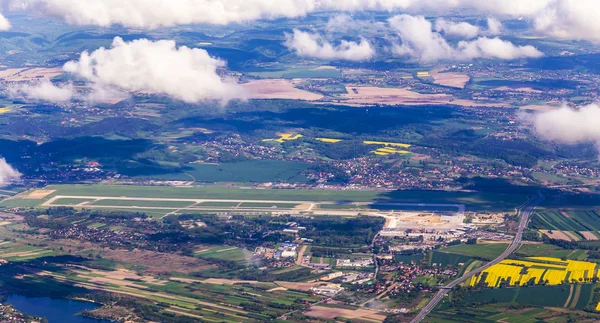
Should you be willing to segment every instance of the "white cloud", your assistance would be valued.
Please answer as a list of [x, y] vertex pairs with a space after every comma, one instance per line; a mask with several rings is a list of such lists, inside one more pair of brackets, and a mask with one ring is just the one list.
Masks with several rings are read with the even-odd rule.
[[516, 46], [510, 42], [495, 38], [491, 39], [486, 37], [479, 38], [472, 41], [463, 41], [459, 42], [456, 48], [450, 45], [441, 34], [432, 30], [432, 23], [421, 16], [400, 15], [392, 18], [389, 21], [391, 27], [396, 32], [402, 43], [398, 44], [393, 47], [393, 52], [400, 56], [408, 56], [424, 62], [430, 62], [440, 60], [455, 60], [459, 61], [480, 58], [484, 58], [513, 59], [527, 57], [539, 57], [543, 55], [540, 51], [531, 46]]
[[225, 62], [216, 58], [211, 57], [205, 50], [185, 47], [177, 47], [175, 41], [152, 41], [144, 39], [126, 42], [117, 36], [109, 49], [101, 48], [91, 53], [83, 52], [78, 61], [72, 61], [65, 64], [64, 70], [103, 87], [107, 86], [129, 91], [135, 91], [164, 94], [183, 101], [191, 103], [212, 99], [224, 101], [245, 97], [245, 90], [233, 82], [226, 80], [217, 73], [217, 69], [225, 67]]
[[538, 113], [533, 116], [533, 123], [539, 136], [545, 139], [568, 144], [574, 144], [590, 142], [596, 143], [600, 148], [600, 106], [596, 104], [592, 104], [578, 109], [575, 109], [565, 106], [559, 109]]
[[8, 30], [12, 27], [10, 22], [5, 16], [0, 13], [0, 31], [4, 31]]
[[435, 26], [435, 30], [438, 32], [442, 32], [448, 36], [456, 36], [469, 39], [477, 37], [480, 33], [480, 28], [469, 23], [465, 22], [456, 22], [448, 21], [444, 19], [437, 19]]
[[573, 40], [587, 40], [595, 42], [600, 42], [600, 1], [594, 0], [554, 0], [543, 10], [535, 15], [535, 20], [534, 24], [537, 31], [555, 38]]
[[7, 88], [8, 95], [14, 98], [18, 98], [30, 101], [39, 101], [62, 102], [67, 102], [73, 99], [74, 95], [74, 89], [71, 83], [59, 86], [54, 85], [51, 81], [47, 80], [43, 81], [31, 84], [18, 84], [12, 85]]
[[506, 60], [510, 60], [520, 58], [532, 58], [544, 56], [542, 52], [532, 46], [516, 46], [509, 41], [505, 41], [498, 38], [491, 38], [483, 37], [472, 41], [465, 41], [459, 42], [457, 47], [458, 51], [455, 55], [459, 59], [488, 58], [494, 58]]
[[[558, 38], [584, 40], [600, 42], [600, 1], [596, 0], [346, 0], [266, 0], [4, 0], [12, 10], [31, 11], [61, 18], [72, 24], [107, 26], [114, 24], [137, 28], [154, 28], [179, 25], [204, 23], [213, 24], [226, 24], [240, 22], [249, 22], [261, 19], [268, 19], [301, 17], [316, 11], [330, 11], [353, 12], [368, 10], [387, 11], [391, 12], [404, 11], [418, 12], [426, 9], [440, 12], [455, 9], [469, 10], [490, 15], [521, 17], [531, 20], [539, 33]], [[0, 17], [0, 27], [8, 28], [9, 23]]]
[[3, 187], [8, 185], [19, 181], [22, 175], [10, 165], [8, 164], [4, 158], [0, 158], [0, 187]]
[[353, 27], [356, 23], [356, 22], [350, 15], [346, 14], [340, 14], [335, 16], [334, 16], [329, 19], [326, 28], [326, 30], [332, 32], [343, 30], [347, 30], [349, 28], [353, 28]]
[[333, 45], [318, 34], [313, 34], [295, 29], [292, 34], [286, 34], [286, 45], [289, 49], [293, 50], [300, 56], [305, 57], [309, 57], [326, 60], [338, 60], [361, 61], [367, 60], [371, 58], [375, 55], [375, 51], [366, 39], [361, 39], [360, 43], [342, 40], [338, 46]]
[[489, 35], [496, 35], [500, 34], [503, 30], [504, 28], [502, 22], [497, 19], [492, 17], [488, 17], [487, 21], [488, 29], [486, 33]]

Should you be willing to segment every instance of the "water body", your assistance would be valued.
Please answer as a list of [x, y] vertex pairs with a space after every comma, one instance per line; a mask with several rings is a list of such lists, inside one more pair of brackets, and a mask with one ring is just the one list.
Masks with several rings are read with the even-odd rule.
[[93, 310], [100, 306], [93, 303], [63, 299], [45, 298], [30, 298], [18, 295], [12, 295], [7, 299], [6, 303], [10, 304], [23, 313], [36, 316], [45, 317], [49, 323], [110, 323], [110, 321], [93, 319], [76, 315], [86, 310]]

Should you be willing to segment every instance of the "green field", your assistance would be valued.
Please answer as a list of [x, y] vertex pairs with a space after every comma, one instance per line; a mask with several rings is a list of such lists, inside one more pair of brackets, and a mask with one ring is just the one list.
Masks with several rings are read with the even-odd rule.
[[491, 260], [496, 258], [506, 250], [508, 246], [507, 244], [478, 244], [468, 245], [463, 245], [453, 246], [439, 250], [444, 253], [456, 254], [463, 255], [469, 257], [478, 258], [486, 260]]
[[219, 164], [198, 164], [190, 165], [185, 169], [184, 173], [177, 173], [148, 176], [144, 176], [144, 178], [163, 180], [172, 180], [206, 182], [274, 182], [280, 181], [293, 182], [305, 182], [309, 180], [301, 174], [312, 166], [309, 163], [288, 161], [266, 160], [253, 160], [243, 162]]
[[472, 258], [468, 256], [457, 254], [453, 254], [436, 251], [433, 251], [428, 254], [428, 261], [429, 265], [437, 264], [437, 265], [442, 267], [451, 266], [457, 266], [460, 264], [465, 264], [471, 260]]
[[244, 203], [239, 206], [241, 208], [275, 208], [292, 209], [297, 206], [298, 206], [298, 204], [274, 203]]
[[473, 307], [469, 307], [454, 309], [450, 308], [431, 313], [423, 322], [432, 323], [496, 323], [500, 322], [505, 323], [538, 323], [542, 322], [565, 323], [571, 322], [573, 318], [567, 313], [562, 313], [558, 311], [551, 311], [544, 308], [523, 306], [523, 308], [511, 309], [507, 309], [507, 304], [502, 303]]
[[50, 197], [59, 195], [68, 196], [131, 197], [155, 198], [208, 199], [271, 200], [292, 201], [340, 202], [344, 203], [353, 202], [377, 202], [453, 204], [465, 204], [469, 210], [509, 210], [520, 204], [525, 200], [525, 196], [517, 194], [513, 195], [489, 193], [467, 192], [421, 191], [347, 191], [325, 190], [287, 190], [265, 189], [249, 189], [206, 187], [156, 187], [101, 185], [50, 185], [47, 189], [57, 190]]
[[90, 204], [94, 206], [103, 206], [126, 207], [149, 207], [170, 208], [175, 209], [188, 207], [194, 204], [193, 202], [189, 201], [157, 201], [135, 200], [114, 200], [106, 199], [104, 200], [99, 200], [95, 202]]
[[[468, 293], [462, 300], [462, 305], [469, 306], [469, 304], [492, 303], [514, 303], [524, 305], [559, 307], [563, 307], [569, 299], [568, 307], [572, 306], [576, 309], [583, 309], [590, 301], [592, 294], [593, 284], [585, 284], [581, 285], [537, 286], [510, 288], [486, 289]], [[574, 289], [573, 297], [569, 298], [572, 286]], [[579, 293], [579, 297], [574, 296]]]
[[563, 259], [578, 260], [582, 260], [582, 261], [587, 259], [587, 251], [583, 250], [572, 250], [560, 248], [560, 247], [548, 244], [527, 244], [521, 246], [515, 253], [515, 255], [523, 257], [550, 257]]
[[54, 204], [59, 205], [72, 205], [74, 206], [82, 203], [95, 201], [90, 199], [69, 198], [62, 198], [55, 201], [54, 200]]
[[247, 265], [253, 253], [247, 250], [229, 246], [219, 246], [211, 249], [202, 251], [195, 254], [196, 257], [204, 259], [213, 259], [228, 260], [237, 262], [241, 264]]
[[274, 70], [270, 71], [268, 70], [260, 72], [251, 72], [248, 74], [262, 78], [283, 78], [287, 79], [302, 78], [335, 78], [343, 76], [340, 71], [336, 69], [327, 69], [305, 68], [291, 68], [289, 69]]
[[531, 226], [540, 229], [570, 231], [600, 231], [600, 215], [596, 210], [580, 211], [565, 211], [559, 210], [547, 209], [536, 212], [532, 220]]

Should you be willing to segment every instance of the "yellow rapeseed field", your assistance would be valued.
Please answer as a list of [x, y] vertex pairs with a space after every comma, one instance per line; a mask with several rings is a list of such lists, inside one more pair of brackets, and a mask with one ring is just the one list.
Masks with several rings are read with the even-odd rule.
[[378, 155], [382, 155], [383, 156], [393, 154], [409, 154], [412, 152], [404, 150], [399, 150], [394, 148], [390, 148], [389, 147], [385, 148], [380, 148], [372, 152]]
[[[504, 280], [509, 286], [526, 285], [532, 280], [537, 284], [560, 285], [566, 280], [571, 283], [589, 282], [595, 277], [600, 277], [596, 270], [597, 264], [591, 262], [568, 260], [562, 260], [557, 258], [543, 257], [531, 257], [526, 260], [505, 260], [498, 264], [493, 266], [484, 272], [486, 276], [484, 283], [489, 287], [499, 287]], [[484, 275], [474, 276], [470, 281], [470, 286], [475, 286], [481, 283]]]
[[381, 145], [394, 147], [409, 148], [413, 145], [401, 143], [386, 142], [370, 141], [364, 141], [364, 144], [369, 145]]
[[326, 138], [316, 138], [317, 142], [318, 141], [329, 143], [338, 143], [342, 141], [343, 140], [338, 139]]
[[266, 142], [275, 142], [282, 143], [286, 141], [290, 141], [297, 140], [303, 137], [303, 135], [299, 134], [295, 134], [295, 135], [291, 133], [285, 133], [281, 134], [277, 134], [281, 137], [277, 139], [265, 139], [261, 141]]

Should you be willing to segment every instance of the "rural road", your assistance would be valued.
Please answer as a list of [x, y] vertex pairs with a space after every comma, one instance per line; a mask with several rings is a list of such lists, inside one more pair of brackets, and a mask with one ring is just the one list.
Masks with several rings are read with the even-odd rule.
[[443, 287], [439, 291], [410, 323], [419, 323], [433, 310], [446, 294], [456, 286], [462, 283], [468, 279], [482, 272], [504, 260], [518, 248], [522, 240], [523, 233], [527, 226], [530, 217], [539, 203], [543, 200], [543, 196], [540, 194], [537, 198], [529, 199], [528, 201], [518, 208], [518, 213], [521, 214], [521, 220], [518, 229], [518, 231], [513, 241], [505, 251], [498, 257], [492, 261], [481, 267], [466, 274]]

